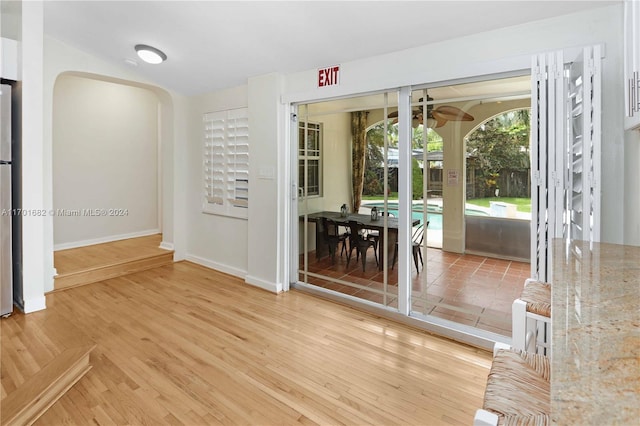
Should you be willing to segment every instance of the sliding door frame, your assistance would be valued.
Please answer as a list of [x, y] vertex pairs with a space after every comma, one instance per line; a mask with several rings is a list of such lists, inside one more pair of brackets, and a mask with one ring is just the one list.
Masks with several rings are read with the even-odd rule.
[[[341, 295], [335, 292], [315, 289], [298, 282], [298, 233], [296, 229], [298, 225], [297, 132], [297, 123], [290, 123], [291, 133], [287, 143], [291, 143], [289, 151], [289, 168], [291, 180], [289, 186], [291, 192], [288, 222], [284, 225], [291, 229], [288, 256], [286, 260], [288, 275], [287, 279], [291, 286], [341, 302], [350, 304], [360, 309], [457, 340], [488, 349], [497, 341], [510, 344], [510, 338], [493, 333], [458, 324], [451, 321], [438, 319], [428, 320], [410, 315], [411, 297], [410, 291], [411, 279], [411, 271], [410, 267], [411, 255], [409, 246], [411, 227], [411, 211], [406, 209], [399, 216], [400, 231], [398, 236], [399, 240], [400, 259], [404, 259], [404, 264], [399, 264], [399, 305], [397, 310], [388, 307]], [[428, 82], [422, 81], [408, 81], [397, 88], [368, 87], [365, 91], [363, 86], [349, 87], [335, 87], [321, 94], [318, 90], [284, 95], [281, 100], [291, 112], [286, 119], [290, 120], [299, 104], [327, 101], [334, 99], [355, 97], [398, 90], [402, 93], [399, 98], [399, 131], [406, 137], [411, 134], [411, 107], [410, 96], [413, 89], [426, 88], [519, 75], [531, 71], [532, 55], [521, 55], [475, 66], [469, 66], [462, 75], [457, 75], [448, 80]], [[411, 171], [411, 149], [405, 149], [399, 159], [402, 172], [399, 177], [399, 204], [405, 206], [410, 205]], [[563, 50], [565, 57], [574, 57], [583, 48], [568, 48]]]

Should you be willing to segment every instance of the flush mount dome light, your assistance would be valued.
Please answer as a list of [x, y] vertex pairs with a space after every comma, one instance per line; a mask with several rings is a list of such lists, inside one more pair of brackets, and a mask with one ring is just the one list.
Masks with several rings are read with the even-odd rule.
[[139, 44], [134, 47], [139, 57], [144, 61], [151, 64], [159, 64], [166, 60], [167, 58], [166, 54], [158, 49], [147, 45]]

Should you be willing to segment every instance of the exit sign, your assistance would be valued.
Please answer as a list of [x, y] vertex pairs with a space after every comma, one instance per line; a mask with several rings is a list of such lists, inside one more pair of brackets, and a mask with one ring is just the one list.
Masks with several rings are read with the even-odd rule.
[[323, 87], [337, 85], [339, 84], [339, 73], [340, 69], [339, 65], [332, 66], [318, 69], [318, 87]]

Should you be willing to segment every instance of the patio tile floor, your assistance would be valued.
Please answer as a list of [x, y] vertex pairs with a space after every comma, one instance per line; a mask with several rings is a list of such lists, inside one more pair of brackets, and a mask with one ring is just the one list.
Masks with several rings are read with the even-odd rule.
[[[450, 320], [507, 336], [511, 336], [511, 303], [519, 296], [525, 281], [530, 275], [530, 263], [498, 259], [474, 255], [466, 255], [447, 252], [434, 248], [428, 248], [423, 253], [425, 267], [417, 274], [412, 261], [412, 309], [421, 313]], [[347, 267], [346, 255], [337, 254], [333, 265], [329, 257], [316, 260], [314, 252], [310, 252], [308, 259], [308, 270], [317, 274], [347, 282], [351, 282], [375, 290], [384, 290], [384, 272], [378, 270], [372, 253], [367, 257], [365, 272], [362, 271], [362, 263], [352, 260]], [[316, 277], [309, 277], [307, 281], [311, 284], [378, 303], [384, 303], [384, 298], [382, 294], [341, 283], [335, 283]], [[398, 278], [397, 269], [388, 269], [387, 274], [387, 305], [397, 307], [397, 286]], [[305, 280], [302, 272], [299, 280]], [[301, 255], [301, 267], [304, 262]]]

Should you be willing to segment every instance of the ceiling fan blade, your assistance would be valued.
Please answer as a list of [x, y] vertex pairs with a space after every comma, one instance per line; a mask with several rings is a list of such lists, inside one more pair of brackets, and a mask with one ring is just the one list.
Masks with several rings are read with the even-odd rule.
[[438, 117], [434, 119], [436, 119], [436, 123], [435, 128], [439, 128], [445, 125], [448, 120], [444, 118], [440, 117]]
[[432, 116], [438, 120], [442, 119], [446, 120], [459, 121], [473, 121], [474, 117], [458, 108], [457, 107], [444, 105], [437, 108], [432, 111]]
[[[390, 118], [397, 118], [398, 116], [398, 111], [394, 111], [390, 113], [389, 113], [387, 117]], [[420, 110], [413, 110], [412, 113], [414, 117], [420, 116], [422, 115], [422, 111]]]

